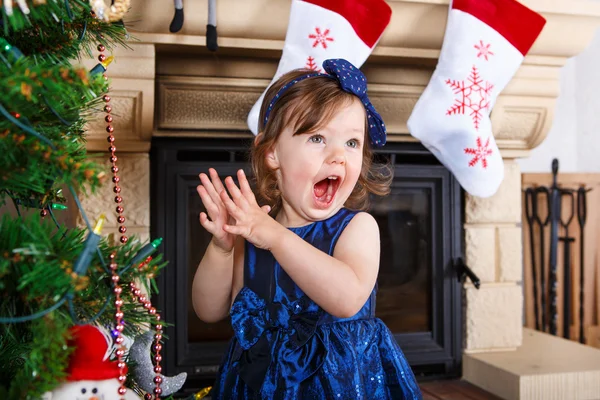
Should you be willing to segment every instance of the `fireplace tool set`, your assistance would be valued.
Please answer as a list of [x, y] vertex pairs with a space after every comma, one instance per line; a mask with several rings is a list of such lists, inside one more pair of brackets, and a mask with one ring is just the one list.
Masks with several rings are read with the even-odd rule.
[[[558, 245], [562, 243], [563, 255], [563, 316], [563, 337], [569, 339], [572, 316], [572, 307], [571, 303], [573, 284], [571, 274], [575, 267], [571, 262], [572, 247], [577, 239], [569, 235], [571, 222], [576, 218], [579, 231], [579, 338], [580, 343], [585, 343], [584, 328], [584, 260], [585, 226], [587, 215], [586, 194], [591, 190], [582, 186], [577, 189], [559, 187], [557, 181], [559, 162], [555, 158], [552, 162], [552, 183], [550, 187], [542, 186], [532, 187], [525, 189], [525, 211], [529, 235], [535, 329], [557, 335], [558, 316], [557, 305], [558, 278], [557, 274], [558, 254]], [[549, 248], [545, 246], [547, 232], [549, 232]], [[558, 237], [561, 226], [565, 236]], [[536, 226], [538, 235], [536, 241]]]

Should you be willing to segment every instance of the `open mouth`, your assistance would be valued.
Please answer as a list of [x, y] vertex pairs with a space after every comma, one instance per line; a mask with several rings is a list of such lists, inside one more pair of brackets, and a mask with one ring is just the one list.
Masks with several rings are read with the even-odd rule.
[[332, 175], [320, 181], [315, 184], [313, 190], [316, 208], [324, 209], [330, 206], [332, 203], [341, 181], [340, 177]]

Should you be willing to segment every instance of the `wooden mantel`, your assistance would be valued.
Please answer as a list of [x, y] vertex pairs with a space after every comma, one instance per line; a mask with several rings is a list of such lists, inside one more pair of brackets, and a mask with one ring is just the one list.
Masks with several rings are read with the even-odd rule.
[[[443, 38], [449, 0], [386, 0], [392, 9], [392, 19], [383, 36], [372, 54], [373, 59], [384, 58], [389, 59], [414, 58], [437, 59]], [[590, 0], [523, 0], [523, 4], [542, 14], [549, 21], [543, 32], [530, 52], [527, 63], [535, 65], [563, 65], [566, 59], [581, 52], [588, 44], [600, 21], [600, 3]], [[288, 21], [291, 1], [255, 0], [218, 0], [217, 5], [217, 25], [220, 49], [246, 49], [270, 51], [280, 51], [283, 47]], [[134, 1], [128, 18], [136, 21], [132, 33], [144, 43], [149, 43], [190, 46], [205, 46], [205, 35], [207, 19], [207, 1], [184, 1], [185, 19], [184, 27], [176, 34], [169, 33], [168, 29], [173, 13], [172, 4], [161, 0]]]
[[[132, 39], [130, 43], [132, 50], [116, 49], [116, 63], [110, 66], [109, 75], [113, 80], [113, 97], [124, 105], [122, 124], [124, 129], [121, 151], [148, 151], [151, 136], [206, 136], [207, 131], [226, 130], [229, 136], [249, 136], [244, 116], [266, 86], [274, 72], [284, 44], [291, 2], [280, 0], [218, 0], [217, 5], [218, 52], [212, 53], [205, 48], [205, 35], [207, 19], [207, 1], [184, 1], [185, 22], [182, 30], [176, 34], [169, 33], [168, 29], [173, 13], [172, 3], [161, 0], [133, 0], [127, 19]], [[569, 58], [579, 53], [587, 46], [600, 23], [600, 3], [592, 0], [529, 0], [522, 3], [542, 14], [548, 23], [514, 78], [500, 95], [492, 113], [494, 133], [504, 158], [524, 157], [545, 138], [552, 124], [555, 102], [559, 94], [560, 69]], [[391, 23], [363, 68], [369, 80], [371, 96], [384, 117], [392, 141], [413, 141], [406, 127], [406, 120], [433, 71], [442, 44], [448, 9], [448, 0], [387, 0], [393, 11]], [[237, 108], [239, 113], [219, 117], [232, 119], [220, 128], [200, 119], [188, 124], [160, 123], [170, 116], [162, 115], [164, 99], [154, 98], [172, 93], [182, 86], [198, 92], [199, 106], [203, 106], [202, 93], [215, 93], [224, 88], [243, 88], [244, 95], [227, 100], [227, 106]], [[205, 70], [215, 69], [208, 62], [229, 57], [244, 60], [244, 65], [216, 77]], [[104, 134], [99, 126], [99, 133], [94, 128], [87, 145], [92, 150], [106, 150]], [[161, 53], [168, 54], [163, 64], [156, 63]], [[156, 75], [179, 75], [174, 78], [157, 79]], [[161, 103], [155, 111], [154, 103]]]

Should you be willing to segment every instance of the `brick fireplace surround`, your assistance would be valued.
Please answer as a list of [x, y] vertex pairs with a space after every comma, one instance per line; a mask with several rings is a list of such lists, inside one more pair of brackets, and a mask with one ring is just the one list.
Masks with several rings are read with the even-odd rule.
[[[499, 97], [491, 116], [495, 135], [505, 161], [505, 179], [497, 194], [489, 199], [465, 197], [465, 260], [482, 281], [480, 291], [465, 283], [463, 378], [505, 399], [566, 399], [591, 398], [600, 392], [600, 351], [523, 328], [521, 201], [521, 174], [515, 159], [525, 156], [543, 141], [552, 124], [561, 68], [569, 58], [584, 50], [600, 22], [600, 3], [589, 0], [522, 0], [526, 5], [543, 14], [548, 21], [545, 29], [514, 78]], [[131, 50], [118, 49], [108, 72], [112, 81], [115, 134], [129, 231], [147, 239], [150, 230], [149, 153], [151, 137], [248, 137], [246, 115], [275, 72], [286, 33], [290, 2], [279, 0], [219, 0], [218, 5], [219, 50], [215, 55], [205, 49], [206, 1], [185, 2], [185, 28], [177, 34], [167, 33], [173, 11], [171, 3], [163, 0], [133, 0], [128, 18], [134, 22], [129, 32], [139, 41], [131, 42]], [[393, 11], [392, 22], [362, 70], [368, 76], [370, 96], [386, 122], [391, 141], [413, 141], [406, 128], [408, 116], [427, 83], [435, 65], [442, 42], [449, 0], [387, 0]], [[118, 228], [113, 213], [106, 212], [104, 199], [111, 196], [108, 184], [98, 195], [85, 201], [86, 212], [92, 217], [104, 212], [108, 215], [107, 232]], [[102, 119], [92, 124], [88, 144], [89, 152], [106, 152], [107, 147]], [[86, 65], [96, 64], [92, 59]]]

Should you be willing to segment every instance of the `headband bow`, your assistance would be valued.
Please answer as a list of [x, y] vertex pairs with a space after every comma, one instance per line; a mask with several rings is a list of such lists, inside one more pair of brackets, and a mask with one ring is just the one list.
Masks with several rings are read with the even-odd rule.
[[307, 78], [318, 76], [326, 76], [337, 80], [343, 90], [358, 97], [365, 108], [368, 122], [368, 130], [372, 145], [378, 147], [385, 145], [386, 141], [386, 128], [381, 117], [370, 101], [367, 94], [367, 82], [365, 76], [361, 71], [348, 61], [344, 59], [328, 59], [323, 62], [323, 69], [328, 73], [309, 73], [294, 80], [283, 86], [273, 98], [269, 104], [265, 113], [264, 122], [263, 126], [266, 126], [271, 111], [276, 102], [283, 94], [288, 89], [295, 84]]

